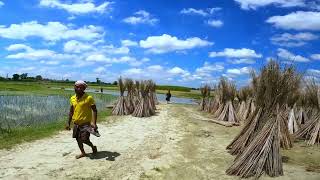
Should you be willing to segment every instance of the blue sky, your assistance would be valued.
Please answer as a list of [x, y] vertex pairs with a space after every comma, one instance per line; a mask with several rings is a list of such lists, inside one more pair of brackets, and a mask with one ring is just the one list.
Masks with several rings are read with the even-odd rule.
[[75, 80], [80, 79], [94, 81], [97, 77], [106, 82], [112, 82], [120, 76], [138, 79], [153, 79], [159, 84], [183, 85], [193, 87], [197, 87], [204, 83], [216, 84], [222, 75], [235, 82], [239, 87], [248, 84], [250, 70], [257, 70], [271, 58], [275, 58], [284, 63], [293, 63], [305, 74], [306, 78], [313, 77], [320, 81], [320, 0], [200, 0], [170, 0], [155, 1], [145, 0], [126, 1], [78, 0], [0, 0], [0, 76], [11, 76], [15, 73], [26, 73], [30, 76], [40, 75], [56, 79], [67, 79]]

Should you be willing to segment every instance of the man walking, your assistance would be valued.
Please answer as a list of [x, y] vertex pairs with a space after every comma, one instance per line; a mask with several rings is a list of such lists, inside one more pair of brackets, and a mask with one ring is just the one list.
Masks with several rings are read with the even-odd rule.
[[[78, 159], [86, 156], [83, 146], [84, 143], [92, 148], [93, 153], [97, 153], [97, 147], [93, 145], [89, 138], [90, 138], [90, 130], [92, 133], [92, 127], [96, 132], [97, 128], [96, 122], [97, 120], [97, 109], [93, 97], [84, 92], [87, 87], [87, 85], [84, 81], [80, 80], [75, 83], [74, 87], [75, 93], [70, 99], [70, 109], [68, 121], [66, 127], [67, 130], [70, 130], [70, 126], [71, 120], [74, 124], [73, 131], [73, 138], [76, 138], [81, 154], [77, 155], [75, 159]], [[93, 112], [93, 117], [92, 115]]]

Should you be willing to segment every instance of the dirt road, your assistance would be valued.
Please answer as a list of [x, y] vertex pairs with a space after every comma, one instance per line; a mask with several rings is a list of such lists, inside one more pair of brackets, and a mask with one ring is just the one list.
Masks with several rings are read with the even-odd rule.
[[[225, 171], [235, 158], [226, 152], [225, 147], [239, 131], [241, 127], [225, 127], [205, 121], [207, 115], [197, 111], [196, 107], [187, 105], [162, 104], [158, 106], [158, 115], [148, 118], [136, 118], [131, 116], [115, 117], [109, 117], [109, 121], [98, 125], [102, 137], [91, 137], [93, 143], [98, 146], [99, 153], [95, 156], [91, 155], [76, 161], [75, 155], [79, 153], [75, 140], [71, 138], [71, 131], [64, 131], [53, 137], [20, 145], [9, 151], [4, 150], [0, 151], [0, 179], [114, 179], [209, 179], [239, 179], [238, 177], [226, 176]], [[306, 172], [305, 167], [292, 163], [286, 163], [284, 166], [285, 176], [277, 178], [272, 178], [264, 176], [260, 179], [320, 179], [320, 173], [314, 172]], [[86, 147], [86, 151], [91, 153], [91, 149]]]

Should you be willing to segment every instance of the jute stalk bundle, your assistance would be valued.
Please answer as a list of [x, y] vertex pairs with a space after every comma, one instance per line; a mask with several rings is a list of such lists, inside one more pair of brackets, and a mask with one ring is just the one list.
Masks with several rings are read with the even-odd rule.
[[118, 81], [119, 88], [120, 92], [120, 95], [117, 101], [115, 106], [113, 107], [112, 111], [112, 115], [126, 115], [130, 114], [130, 111], [128, 106], [127, 105], [125, 96], [124, 98], [125, 86], [121, 77], [120, 77]]
[[295, 133], [294, 137], [298, 139], [304, 139], [306, 140], [308, 145], [320, 144], [320, 90], [318, 86], [316, 84], [314, 80], [307, 82], [306, 87], [306, 99], [308, 104], [312, 109], [313, 107], [312, 113], [309, 120]]
[[132, 116], [139, 117], [149, 117], [153, 115], [154, 114], [152, 108], [150, 106], [149, 97], [148, 95], [149, 91], [149, 87], [147, 82], [145, 81], [141, 81], [140, 85], [139, 83], [140, 91], [140, 98], [133, 113], [132, 112]]
[[277, 62], [271, 60], [267, 65], [262, 68], [259, 77], [252, 73], [252, 86], [257, 109], [249, 117], [243, 129], [228, 146], [230, 153], [238, 155], [234, 163], [227, 171], [228, 174], [233, 175], [237, 175], [243, 177], [255, 176], [257, 178], [264, 172], [271, 176], [277, 176], [282, 175], [282, 164], [279, 149], [281, 147], [286, 149], [292, 147], [290, 136], [288, 129], [286, 109], [284, 108], [293, 92], [298, 89], [300, 81], [300, 77], [293, 67], [285, 68], [282, 70]]
[[221, 104], [217, 111], [215, 112], [214, 117], [218, 119], [216, 120], [222, 121], [226, 121], [236, 124], [234, 125], [238, 125], [239, 124], [239, 120], [235, 112], [232, 101], [233, 101], [236, 94], [236, 90], [235, 85], [223, 78], [220, 81], [218, 88], [221, 94], [221, 100], [220, 98]]
[[127, 78], [126, 80], [125, 78], [125, 84], [127, 91], [127, 96], [126, 100], [127, 106], [131, 115], [132, 111], [133, 112], [135, 107], [134, 102], [134, 83], [132, 79]]
[[230, 175], [235, 175], [244, 178], [252, 177], [253, 176], [257, 179], [264, 173], [272, 177], [275, 177], [283, 175], [282, 160], [280, 153], [280, 119], [282, 118], [279, 114], [277, 115], [274, 114], [275, 117], [268, 121], [263, 127], [258, 135], [254, 137], [252, 143], [245, 149], [243, 153], [238, 155], [232, 165], [227, 169], [226, 173]]
[[210, 95], [210, 86], [206, 84], [200, 88], [201, 96], [202, 96], [200, 104], [200, 109], [201, 111], [205, 111], [205, 110], [208, 105], [208, 99]]

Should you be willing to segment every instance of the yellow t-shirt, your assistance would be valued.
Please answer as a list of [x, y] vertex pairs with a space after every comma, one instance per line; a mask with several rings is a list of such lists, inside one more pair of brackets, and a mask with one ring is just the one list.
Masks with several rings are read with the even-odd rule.
[[90, 123], [92, 119], [92, 111], [91, 106], [96, 104], [95, 103], [93, 97], [85, 93], [80, 99], [77, 99], [76, 95], [73, 95], [70, 99], [70, 105], [72, 105], [74, 109], [74, 112], [72, 118], [73, 123], [80, 125], [86, 123]]

